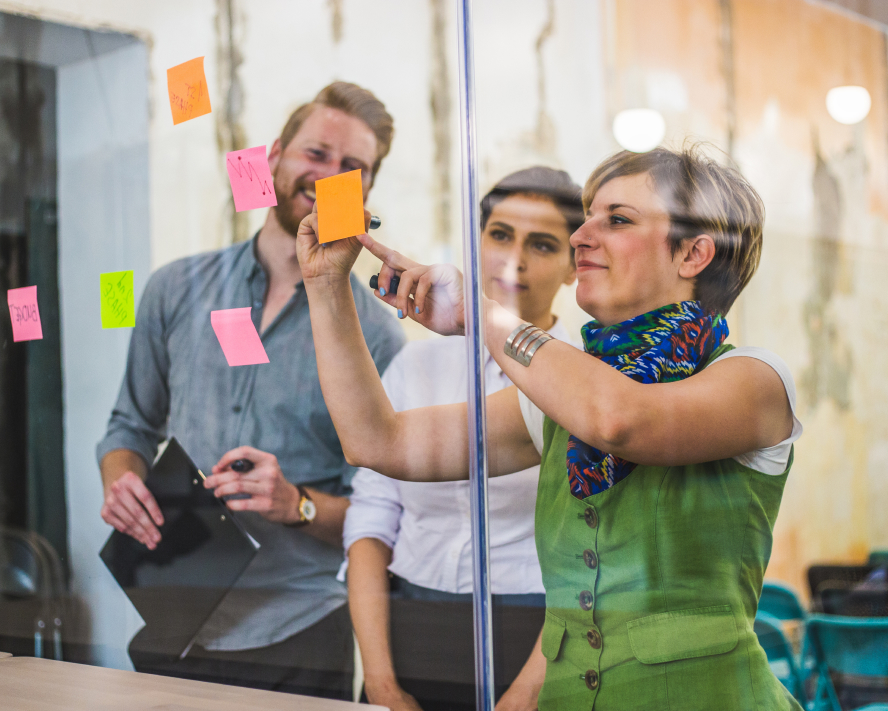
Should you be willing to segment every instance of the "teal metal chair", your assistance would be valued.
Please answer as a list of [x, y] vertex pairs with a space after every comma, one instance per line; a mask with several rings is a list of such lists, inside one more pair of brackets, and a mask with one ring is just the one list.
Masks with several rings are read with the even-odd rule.
[[762, 647], [766, 653], [769, 665], [775, 675], [787, 689], [803, 706], [807, 706], [807, 697], [804, 687], [804, 680], [797, 663], [792, 647], [783, 630], [781, 620], [775, 616], [759, 610], [754, 621], [754, 630]]
[[[770, 614], [782, 621], [798, 622], [797, 626], [789, 637], [790, 644], [795, 654], [796, 665], [800, 668], [802, 679], [806, 679], [814, 672], [814, 660], [804, 647], [805, 633], [805, 622], [808, 614], [803, 606], [797, 593], [792, 587], [779, 582], [765, 580], [763, 585], [758, 608], [759, 612]], [[810, 692], [810, 686], [806, 687]]]
[[807, 641], [816, 661], [818, 680], [810, 711], [864, 711], [888, 711], [888, 618], [864, 618], [823, 615], [812, 615], [807, 619]]
[[781, 620], [805, 620], [806, 614], [795, 591], [790, 586], [774, 581], [764, 581], [758, 607], [758, 611], [767, 613]]

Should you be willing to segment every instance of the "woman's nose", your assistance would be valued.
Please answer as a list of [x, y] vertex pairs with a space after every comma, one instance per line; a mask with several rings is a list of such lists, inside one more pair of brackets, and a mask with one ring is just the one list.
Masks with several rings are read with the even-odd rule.
[[592, 220], [588, 220], [579, 227], [570, 237], [570, 245], [575, 248], [582, 246], [597, 246], [597, 241], [594, 232], [594, 224]]
[[520, 246], [517, 245], [510, 249], [505, 263], [506, 271], [519, 273], [526, 270], [526, 265], [523, 251]]

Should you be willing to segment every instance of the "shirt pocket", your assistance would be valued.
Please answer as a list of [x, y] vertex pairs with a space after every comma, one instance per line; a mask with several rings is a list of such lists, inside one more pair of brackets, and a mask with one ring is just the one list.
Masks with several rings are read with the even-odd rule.
[[633, 653], [639, 662], [649, 665], [721, 654], [732, 651], [738, 644], [739, 634], [730, 605], [721, 605], [656, 614], [627, 622], [628, 634]]
[[555, 661], [559, 656], [562, 645], [563, 639], [566, 633], [566, 622], [547, 610], [545, 616], [541, 645], [543, 656], [550, 661]]

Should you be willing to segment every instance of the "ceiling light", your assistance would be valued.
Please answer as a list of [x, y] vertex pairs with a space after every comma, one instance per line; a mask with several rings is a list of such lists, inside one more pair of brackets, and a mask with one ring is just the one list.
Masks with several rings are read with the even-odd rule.
[[613, 134], [618, 144], [627, 150], [638, 153], [647, 152], [658, 146], [664, 138], [666, 127], [664, 118], [658, 111], [651, 109], [630, 109], [619, 112], [613, 122]]
[[833, 88], [827, 93], [826, 100], [827, 109], [831, 117], [842, 124], [852, 125], [861, 122], [868, 114], [872, 104], [870, 95], [866, 88], [859, 86], [842, 86]]

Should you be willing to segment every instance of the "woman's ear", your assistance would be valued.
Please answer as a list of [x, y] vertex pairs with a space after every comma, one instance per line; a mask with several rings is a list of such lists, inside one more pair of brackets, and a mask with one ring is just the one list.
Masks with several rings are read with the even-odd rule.
[[715, 254], [715, 246], [713, 238], [707, 234], [702, 234], [685, 241], [680, 252], [679, 276], [688, 279], [695, 278], [710, 264]]
[[572, 257], [570, 268], [563, 281], [563, 284], [567, 286], [571, 286], [576, 280], [577, 273], [575, 263]]

